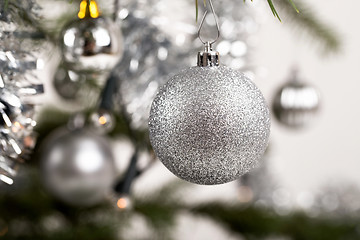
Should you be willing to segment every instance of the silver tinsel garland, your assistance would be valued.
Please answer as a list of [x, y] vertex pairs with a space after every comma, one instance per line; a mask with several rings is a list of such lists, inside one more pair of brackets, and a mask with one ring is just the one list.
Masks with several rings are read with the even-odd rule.
[[[38, 16], [37, 12], [39, 8], [34, 1], [19, 1], [10, 1], [6, 8], [4, 1], [1, 3], [0, 20], [0, 37], [2, 44], [0, 47], [0, 103], [0, 147], [1, 151], [0, 162], [0, 180], [8, 184], [13, 184], [13, 179], [17, 172], [18, 164], [25, 160], [28, 152], [34, 147], [35, 139], [33, 129], [37, 122], [33, 119], [34, 113], [34, 107], [29, 96], [35, 95], [43, 92], [43, 86], [37, 81], [33, 71], [37, 69], [40, 63], [36, 56], [29, 50], [24, 51], [24, 49], [33, 49], [34, 45], [33, 40], [39, 34], [30, 25]], [[29, 24], [25, 23], [19, 15], [21, 12], [26, 13]]]

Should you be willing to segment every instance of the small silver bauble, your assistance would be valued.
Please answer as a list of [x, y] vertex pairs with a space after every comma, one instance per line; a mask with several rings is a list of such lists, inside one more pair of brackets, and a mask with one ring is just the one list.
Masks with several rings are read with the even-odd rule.
[[41, 159], [42, 163], [43, 179], [49, 191], [61, 200], [71, 205], [88, 206], [93, 205], [101, 201], [110, 190], [112, 186], [115, 177], [114, 166], [114, 160], [112, 152], [108, 142], [103, 138], [85, 129], [79, 129], [72, 131], [65, 129], [59, 129], [43, 142]]
[[65, 27], [61, 35], [61, 42], [63, 58], [67, 68], [79, 72], [106, 72], [112, 70], [122, 56], [123, 50], [123, 42], [122, 35], [118, 26], [109, 19], [100, 17], [98, 18], [94, 18], [86, 17], [86, 18], [78, 20]]
[[77, 99], [78, 93], [84, 84], [86, 80], [86, 76], [81, 74], [77, 74], [75, 71], [65, 69], [63, 66], [59, 66], [59, 67], [56, 73], [55, 72], [54, 80], [53, 84], [56, 91], [62, 98], [69, 100], [73, 100]]
[[97, 73], [80, 73], [76, 71], [67, 69], [67, 66], [63, 64], [60, 64], [54, 76], [53, 81], [53, 86], [55, 91], [59, 96], [63, 100], [73, 104], [79, 104], [84, 107], [86, 106], [90, 107], [96, 104], [97, 99], [101, 89], [104, 84], [103, 82], [105, 75]]
[[219, 66], [218, 59], [218, 53], [213, 51], [207, 45], [205, 52], [199, 53], [198, 66], [187, 69], [175, 75], [161, 88], [152, 105], [150, 114], [149, 125], [151, 143], [157, 156], [168, 169], [182, 179], [199, 184], [220, 184], [232, 181], [254, 168], [266, 149], [270, 132], [270, 123], [269, 110], [259, 89], [242, 73], [223, 66]]
[[276, 93], [272, 106], [272, 110], [275, 116], [278, 121], [286, 126], [296, 128], [302, 127], [309, 123], [315, 116], [319, 109], [320, 103], [320, 97], [319, 92], [315, 88], [300, 81], [295, 79], [288, 82], [282, 86], [280, 88]]

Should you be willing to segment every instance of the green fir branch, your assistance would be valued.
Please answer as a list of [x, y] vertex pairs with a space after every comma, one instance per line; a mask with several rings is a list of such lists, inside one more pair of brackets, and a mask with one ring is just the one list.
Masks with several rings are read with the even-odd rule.
[[293, 11], [293, 7], [288, 4], [288, 0], [277, 0], [276, 3], [287, 16], [287, 22], [297, 25], [299, 30], [313, 37], [313, 39], [317, 41], [322, 48], [323, 53], [331, 52], [335, 53], [339, 51], [341, 46], [341, 42], [339, 38], [339, 34], [330, 26], [321, 21], [316, 15], [304, 1], [297, 1], [296, 4], [300, 15]]
[[288, 1], [292, 6], [297, 13], [299, 13], [299, 11], [297, 7], [293, 1], [292, 0], [288, 0]]
[[[274, 16], [281, 22], [281, 20], [280, 16], [277, 11], [272, 0], [267, 0], [269, 6]], [[297, 13], [299, 13], [299, 11], [294, 2], [292, 1], [294, 0], [287, 0], [287, 1], [290, 5], [296, 12]], [[243, 1], [246, 2], [246, 0]], [[250, 0], [252, 1], [254, 0]]]
[[[274, 209], [261, 207], [251, 204], [243, 204], [236, 202], [210, 202], [199, 205], [193, 205], [184, 203], [179, 196], [180, 192], [184, 196], [184, 187], [191, 186], [178, 181], [167, 185], [159, 190], [133, 199], [133, 209], [126, 212], [117, 212], [110, 202], [88, 208], [71, 207], [58, 201], [50, 195], [46, 194], [38, 169], [33, 168], [23, 180], [7, 190], [0, 184], [0, 210], [1, 214], [0, 219], [1, 223], [9, 224], [19, 220], [30, 227], [18, 229], [10, 228], [4, 239], [13, 240], [29, 240], [33, 239], [52, 240], [64, 240], [81, 239], [94, 240], [101, 239], [112, 240], [119, 239], [119, 234], [134, 215], [143, 217], [158, 237], [148, 239], [171, 239], [171, 233], [176, 224], [176, 217], [181, 213], [187, 213], [196, 216], [204, 216], [218, 223], [230, 232], [244, 236], [248, 239], [262, 239], [273, 236], [280, 236], [295, 240], [317, 240], [360, 239], [358, 228], [360, 221], [358, 217], [345, 216], [341, 217], [329, 217], [321, 215], [314, 217], [299, 211], [294, 211], [284, 215], [278, 214]], [[47, 221], [49, 216], [57, 216], [62, 219], [60, 227], [49, 231], [43, 229], [43, 223]], [[101, 213], [101, 218], [94, 218]]]
[[275, 17], [278, 18], [278, 19], [281, 23], [281, 19], [275, 8], [274, 4], [273, 4], [272, 0], [267, 0], [267, 1], [272, 12]]
[[359, 219], [326, 217], [327, 216], [311, 217], [303, 212], [298, 211], [292, 212], [286, 215], [279, 215], [272, 209], [257, 207], [252, 205], [246, 206], [239, 204], [226, 204], [217, 202], [196, 206], [192, 211], [193, 213], [208, 217], [217, 222], [222, 224], [226, 228], [232, 232], [240, 234], [246, 237], [246, 239], [262, 239], [271, 236], [280, 236], [295, 240], [318, 240], [359, 239], [359, 234], [357, 230]]

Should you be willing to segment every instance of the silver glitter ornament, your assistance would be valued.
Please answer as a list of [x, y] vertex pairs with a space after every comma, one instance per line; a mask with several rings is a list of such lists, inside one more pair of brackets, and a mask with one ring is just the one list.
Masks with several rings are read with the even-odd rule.
[[42, 163], [43, 180], [49, 191], [61, 200], [71, 205], [86, 206], [94, 205], [104, 199], [105, 194], [109, 192], [113, 183], [115, 175], [115, 171], [113, 154], [108, 142], [103, 138], [85, 129], [78, 129], [73, 131], [69, 131], [65, 129], [59, 129], [43, 142], [41, 159]]
[[78, 20], [66, 26], [61, 35], [61, 43], [63, 58], [67, 68], [79, 72], [94, 72], [99, 73], [111, 71], [121, 57], [123, 52], [123, 40], [120, 28], [109, 19], [100, 17], [98, 18], [94, 18], [86, 17], [86, 18]]
[[167, 168], [177, 176], [193, 183], [210, 185], [226, 183], [235, 180], [256, 166], [267, 146], [270, 132], [270, 122], [269, 111], [264, 98], [259, 89], [242, 73], [224, 66], [219, 66], [218, 53], [211, 50], [211, 44], [207, 43], [204, 51], [198, 54], [198, 66], [184, 70], [174, 76], [161, 88], [152, 105], [149, 120], [150, 141], [157, 156]]
[[320, 107], [320, 95], [317, 89], [303, 82], [298, 78], [297, 73], [294, 73], [292, 79], [279, 88], [275, 95], [272, 106], [272, 110], [276, 119], [282, 124], [289, 127], [294, 128], [300, 128], [306, 126], [316, 115]]

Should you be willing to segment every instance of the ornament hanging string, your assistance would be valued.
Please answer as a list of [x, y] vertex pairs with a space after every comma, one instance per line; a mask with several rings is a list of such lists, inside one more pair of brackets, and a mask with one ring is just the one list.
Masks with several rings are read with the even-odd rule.
[[217, 34], [216, 38], [212, 41], [204, 41], [202, 37], [201, 36], [201, 31], [203, 28], [204, 22], [209, 12], [209, 11], [207, 8], [203, 16], [199, 26], [198, 33], [198, 37], [203, 44], [211, 46], [213, 44], [220, 38], [220, 29], [217, 16], [213, 6], [212, 0], [208, 0], [210, 8], [211, 11], [214, 17], [215, 22], [217, 30]]

